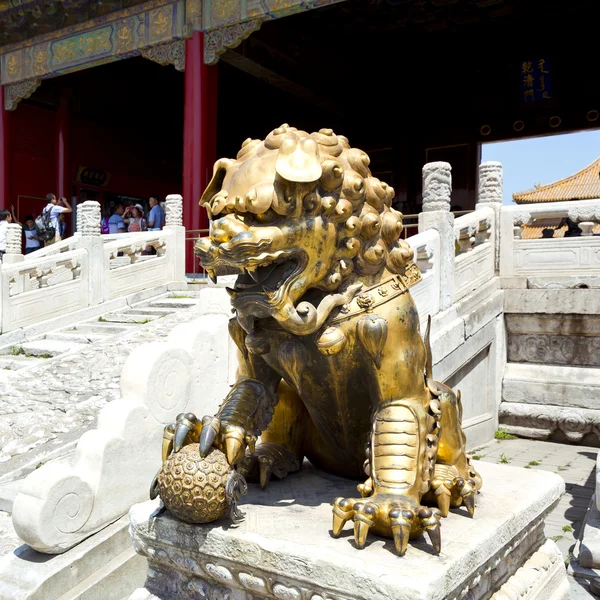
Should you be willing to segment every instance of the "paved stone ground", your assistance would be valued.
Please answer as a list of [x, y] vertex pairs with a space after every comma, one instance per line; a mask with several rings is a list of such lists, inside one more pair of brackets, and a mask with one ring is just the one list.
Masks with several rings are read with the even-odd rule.
[[[510, 439], [508, 440], [496, 440], [490, 444], [474, 450], [473, 456], [482, 461], [534, 469], [551, 471], [560, 475], [565, 480], [566, 491], [556, 507], [546, 520], [546, 535], [557, 543], [567, 564], [570, 559], [595, 487], [595, 466], [599, 448], [522, 439]], [[572, 600], [594, 598], [580, 582], [571, 579], [572, 591]]]
[[[9, 379], [0, 381], [0, 476], [14, 470], [14, 459], [50, 442], [56, 445], [78, 433], [77, 437], [95, 424], [98, 413], [108, 402], [117, 398], [119, 393], [121, 371], [127, 357], [136, 346], [146, 342], [164, 340], [175, 325], [190, 321], [198, 316], [198, 306], [188, 308], [178, 308], [173, 313], [145, 324], [136, 325], [126, 332], [89, 345], [76, 352], [44, 360], [41, 364], [17, 373]], [[198, 298], [198, 292], [186, 292], [186, 296]], [[158, 297], [142, 304], [155, 301]]]

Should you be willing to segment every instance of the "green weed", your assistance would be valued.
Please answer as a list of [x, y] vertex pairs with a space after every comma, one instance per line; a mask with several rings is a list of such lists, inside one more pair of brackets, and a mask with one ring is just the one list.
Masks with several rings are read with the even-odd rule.
[[528, 464], [528, 466], [539, 466], [540, 464], [540, 462], [533, 460], [535, 461], [530, 461]]
[[102, 316], [101, 316], [98, 318], [98, 322], [108, 322], [107, 319], [106, 319]]
[[471, 458], [474, 460], [480, 460], [482, 457], [483, 459], [483, 455], [473, 455]]
[[562, 531], [566, 533], [569, 533], [574, 531], [573, 527], [570, 525], [565, 525], [564, 527], [563, 525]]
[[9, 354], [15, 356], [23, 355], [25, 354], [25, 350], [21, 347], [12, 347], [10, 350]]
[[565, 538], [564, 537], [563, 535], [559, 535], [548, 538], [555, 542], [557, 542]]
[[510, 461], [506, 454], [502, 453], [500, 456], [499, 461], [501, 464], [508, 464]]
[[495, 439], [500, 440], [508, 440], [517, 439], [517, 436], [513, 435], [502, 429], [498, 429], [495, 433], [494, 435]]

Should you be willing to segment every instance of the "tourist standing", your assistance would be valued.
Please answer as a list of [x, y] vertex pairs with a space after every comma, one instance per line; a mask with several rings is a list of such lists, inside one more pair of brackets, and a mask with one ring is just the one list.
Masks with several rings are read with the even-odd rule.
[[22, 226], [25, 239], [25, 255], [40, 249], [41, 245], [40, 241], [37, 235], [37, 231], [35, 228], [34, 216], [26, 216], [24, 220], [25, 222], [23, 226], [15, 216], [14, 205], [11, 205], [11, 212], [12, 222]]
[[58, 201], [54, 194], [50, 193], [45, 197], [48, 203], [43, 212], [46, 213], [50, 212], [50, 222], [55, 232], [55, 236], [53, 239], [46, 241], [45, 245], [47, 246], [57, 242], [61, 241], [60, 228], [58, 216], [63, 213], [71, 213], [72, 209], [66, 198], [62, 196]]
[[12, 220], [10, 212], [7, 210], [0, 210], [0, 260], [2, 260], [6, 252], [7, 244], [7, 233], [8, 225]]
[[128, 232], [139, 232], [147, 230], [147, 224], [144, 218], [144, 212], [142, 207], [139, 203], [131, 207], [128, 207], [127, 212], [131, 214], [129, 221]]
[[67, 225], [65, 220], [64, 219], [64, 213], [62, 213], [58, 216], [59, 234], [62, 240], [66, 237], [66, 233]]
[[161, 230], [165, 223], [165, 213], [163, 209], [160, 205], [157, 198], [153, 196], [154, 197], [150, 197], [149, 202], [151, 208], [148, 217], [148, 230], [152, 231]]
[[110, 234], [123, 233], [125, 230], [125, 224], [122, 216], [124, 213], [124, 208], [122, 203], [116, 203], [113, 209], [113, 213], [108, 221], [109, 231]]

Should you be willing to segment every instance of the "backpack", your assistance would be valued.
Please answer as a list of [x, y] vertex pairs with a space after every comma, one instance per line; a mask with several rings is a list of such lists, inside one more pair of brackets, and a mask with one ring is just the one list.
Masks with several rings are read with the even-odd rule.
[[101, 233], [104, 234], [108, 234], [110, 233], [109, 220], [108, 218], [104, 218], [101, 222]]
[[56, 234], [55, 227], [51, 223], [51, 209], [44, 209], [40, 215], [35, 220], [34, 226], [39, 240], [47, 242], [55, 238]]

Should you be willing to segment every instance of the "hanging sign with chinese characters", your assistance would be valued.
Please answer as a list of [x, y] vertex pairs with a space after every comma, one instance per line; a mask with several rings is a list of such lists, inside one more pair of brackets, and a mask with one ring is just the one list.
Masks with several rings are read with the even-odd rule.
[[97, 186], [103, 186], [107, 185], [110, 175], [106, 172], [98, 169], [86, 167], [79, 167], [76, 176], [76, 183]]
[[531, 103], [552, 98], [552, 76], [548, 58], [537, 58], [537, 59], [522, 61], [520, 65], [521, 91], [521, 101], [524, 103]]

